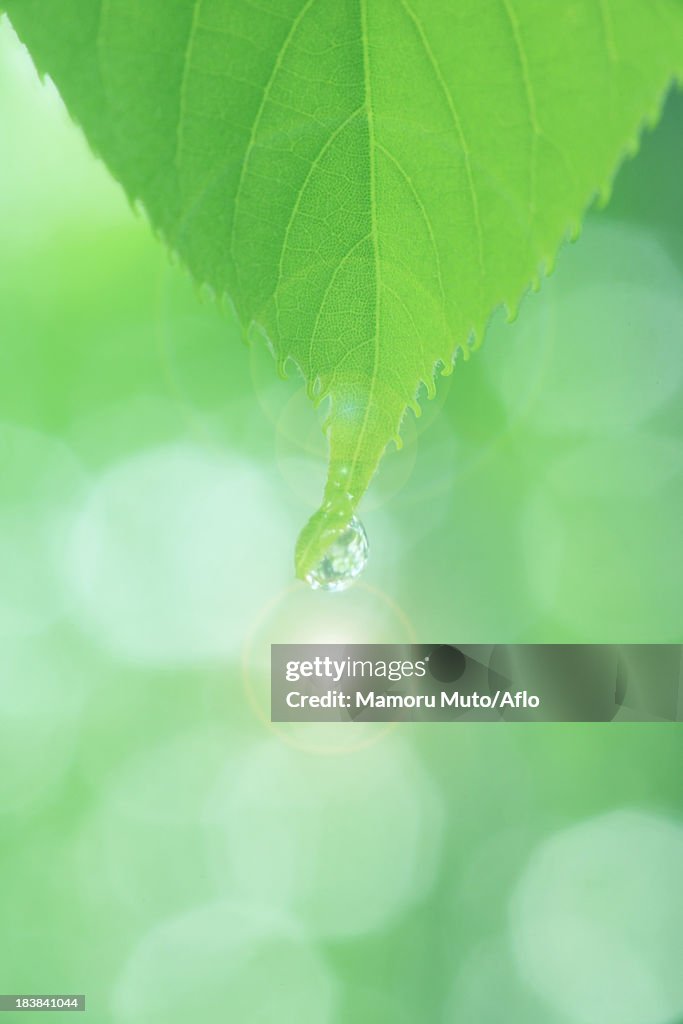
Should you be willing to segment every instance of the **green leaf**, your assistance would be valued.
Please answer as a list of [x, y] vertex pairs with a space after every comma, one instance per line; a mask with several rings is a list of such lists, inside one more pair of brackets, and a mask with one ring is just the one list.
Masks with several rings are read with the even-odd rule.
[[513, 313], [523, 292], [551, 265], [564, 236], [577, 231], [582, 214], [597, 191], [605, 192], [625, 152], [636, 147], [643, 121], [656, 119], [668, 84], [683, 72], [683, 5], [677, 0], [274, 0], [6, 0], [6, 9], [39, 68], [53, 77], [72, 115], [132, 198], [143, 203], [155, 228], [201, 281], [231, 298], [245, 327], [265, 334], [283, 371], [291, 361], [301, 369], [313, 400], [329, 399], [330, 468], [323, 506], [304, 530], [297, 549], [297, 572], [303, 577], [344, 527], [367, 487], [388, 442], [397, 438], [406, 408], [416, 410], [420, 386], [433, 394], [435, 373], [451, 371], [456, 353], [479, 343], [492, 310], [504, 302]]

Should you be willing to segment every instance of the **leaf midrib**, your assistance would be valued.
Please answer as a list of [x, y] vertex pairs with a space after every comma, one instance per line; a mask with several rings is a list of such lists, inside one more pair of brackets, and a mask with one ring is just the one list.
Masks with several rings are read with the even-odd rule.
[[377, 216], [376, 164], [377, 149], [374, 113], [372, 103], [372, 86], [370, 64], [367, 0], [360, 0], [360, 14], [361, 42], [363, 56], [364, 88], [364, 106], [368, 129], [369, 201], [371, 224], [370, 231], [373, 249], [375, 294], [374, 311], [374, 332], [372, 336], [374, 348], [372, 373], [362, 421], [348, 472], [348, 492], [354, 496], [353, 474], [358, 462], [358, 458], [365, 436], [379, 371], [380, 342], [381, 292], [382, 283]]

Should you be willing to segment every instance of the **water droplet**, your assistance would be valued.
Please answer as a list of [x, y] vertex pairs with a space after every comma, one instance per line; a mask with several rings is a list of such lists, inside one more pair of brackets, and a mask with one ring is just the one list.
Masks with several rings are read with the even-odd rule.
[[344, 531], [335, 540], [319, 563], [305, 577], [312, 589], [319, 589], [331, 592], [338, 592], [347, 589], [364, 570], [368, 560], [369, 550], [368, 538], [362, 523], [355, 515]]

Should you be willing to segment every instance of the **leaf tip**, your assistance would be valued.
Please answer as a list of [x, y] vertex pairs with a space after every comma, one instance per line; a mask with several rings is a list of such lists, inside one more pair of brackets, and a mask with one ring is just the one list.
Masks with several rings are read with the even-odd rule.
[[505, 302], [504, 305], [506, 320], [507, 324], [512, 324], [518, 319], [520, 304], [519, 300], [512, 302]]
[[602, 211], [608, 204], [611, 198], [613, 188], [612, 181], [610, 180], [606, 182], [599, 188], [596, 201], [597, 208]]
[[546, 277], [550, 277], [554, 272], [556, 268], [557, 258], [557, 252], [552, 252], [545, 257], [543, 265], [543, 275]]
[[575, 243], [580, 238], [582, 230], [582, 225], [581, 220], [577, 219], [570, 222], [567, 229], [567, 237], [570, 243]]
[[353, 499], [340, 488], [328, 485], [322, 505], [311, 517], [301, 532], [297, 541], [295, 552], [295, 573], [297, 578], [307, 582], [311, 574], [320, 563], [333, 544], [344, 532], [353, 518], [355, 507]]

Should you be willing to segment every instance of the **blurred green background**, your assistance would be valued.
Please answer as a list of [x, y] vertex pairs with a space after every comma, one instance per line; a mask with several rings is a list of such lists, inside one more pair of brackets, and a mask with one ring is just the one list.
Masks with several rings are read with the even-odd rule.
[[270, 642], [681, 642], [683, 481], [682, 97], [671, 96], [661, 124], [621, 173], [607, 211], [589, 215], [580, 243], [562, 250], [554, 276], [524, 302], [514, 326], [496, 313], [484, 348], [442, 383], [420, 420], [406, 420], [404, 451], [389, 453], [362, 510], [372, 553], [365, 581], [342, 595], [314, 593], [293, 581], [292, 550], [298, 529], [317, 503], [324, 476], [324, 442], [299, 380], [278, 381], [268, 352], [243, 347], [232, 315], [195, 290], [90, 153], [49, 83], [42, 85], [4, 20], [0, 40], [0, 992], [86, 992], [89, 1018], [101, 1024], [431, 1022], [538, 1024], [673, 1024], [683, 1021], [682, 735], [677, 725], [511, 726], [272, 726], [267, 722]]

